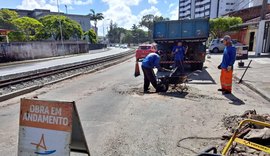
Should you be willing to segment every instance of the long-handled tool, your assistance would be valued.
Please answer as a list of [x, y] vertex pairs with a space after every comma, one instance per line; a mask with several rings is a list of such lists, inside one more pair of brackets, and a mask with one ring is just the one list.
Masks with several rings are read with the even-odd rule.
[[252, 61], [251, 59], [243, 74], [241, 78], [238, 83], [240, 84], [241, 83], [244, 76]]

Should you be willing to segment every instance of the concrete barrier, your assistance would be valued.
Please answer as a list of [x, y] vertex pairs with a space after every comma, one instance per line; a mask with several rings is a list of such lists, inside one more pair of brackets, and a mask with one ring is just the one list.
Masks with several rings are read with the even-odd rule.
[[60, 41], [54, 42], [50, 41], [46, 42], [47, 41], [43, 41], [41, 42], [15, 42], [7, 44], [1, 44], [0, 53], [4, 53], [5, 55], [5, 59], [6, 61], [19, 60], [24, 60], [35, 59], [51, 57], [67, 55], [73, 54], [86, 53], [91, 49], [100, 49], [104, 47], [104, 45], [102, 44], [88, 44], [87, 42], [81, 41], [66, 41], [62, 44]]

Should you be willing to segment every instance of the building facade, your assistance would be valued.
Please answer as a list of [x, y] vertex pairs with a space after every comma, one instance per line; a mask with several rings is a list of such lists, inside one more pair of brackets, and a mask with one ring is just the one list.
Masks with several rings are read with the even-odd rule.
[[179, 19], [185, 19], [202, 18], [206, 17], [207, 18], [214, 18], [222, 16], [234, 11], [242, 10], [243, 9], [261, 5], [263, 0], [179, 0]]
[[16, 11], [20, 17], [28, 16], [29, 17], [33, 18], [38, 19], [44, 16], [49, 15], [57, 15], [59, 14], [68, 17], [73, 20], [79, 23], [84, 31], [88, 31], [91, 27], [90, 19], [89, 15], [82, 15], [66, 14], [59, 12], [61, 13], [56, 12], [52, 12], [49, 10], [40, 9], [28, 10], [14, 9], [10, 9], [8, 10]]
[[190, 19], [207, 17], [208, 18], [216, 18], [218, 13], [217, 11], [218, 5], [218, 1], [216, 0], [179, 0], [179, 19]]

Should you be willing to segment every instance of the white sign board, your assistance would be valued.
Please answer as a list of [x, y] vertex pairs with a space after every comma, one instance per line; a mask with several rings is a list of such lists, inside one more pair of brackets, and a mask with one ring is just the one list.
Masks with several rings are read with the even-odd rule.
[[[82, 152], [90, 155], [86, 142], [82, 129], [81, 124], [76, 124], [76, 127], [72, 126], [74, 122], [80, 123], [80, 121], [74, 121], [79, 120], [76, 108], [74, 102], [65, 102], [47, 101], [28, 99], [21, 99], [20, 119], [19, 138], [18, 152], [18, 156], [34, 156], [41, 155], [64, 156], [69, 156], [72, 149], [73, 148], [69, 146], [74, 143], [72, 143], [72, 131], [75, 130], [79, 131], [82, 135], [80, 138]], [[73, 119], [75, 116], [75, 120]]]

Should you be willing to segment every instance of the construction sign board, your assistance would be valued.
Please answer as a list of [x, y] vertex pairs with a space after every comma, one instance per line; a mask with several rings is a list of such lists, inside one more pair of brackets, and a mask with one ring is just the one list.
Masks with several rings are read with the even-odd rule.
[[19, 136], [18, 156], [34, 156], [41, 155], [64, 156], [69, 156], [71, 151], [79, 152], [84, 153], [90, 155], [77, 110], [74, 102], [68, 102], [48, 101], [33, 99], [21, 99]]

